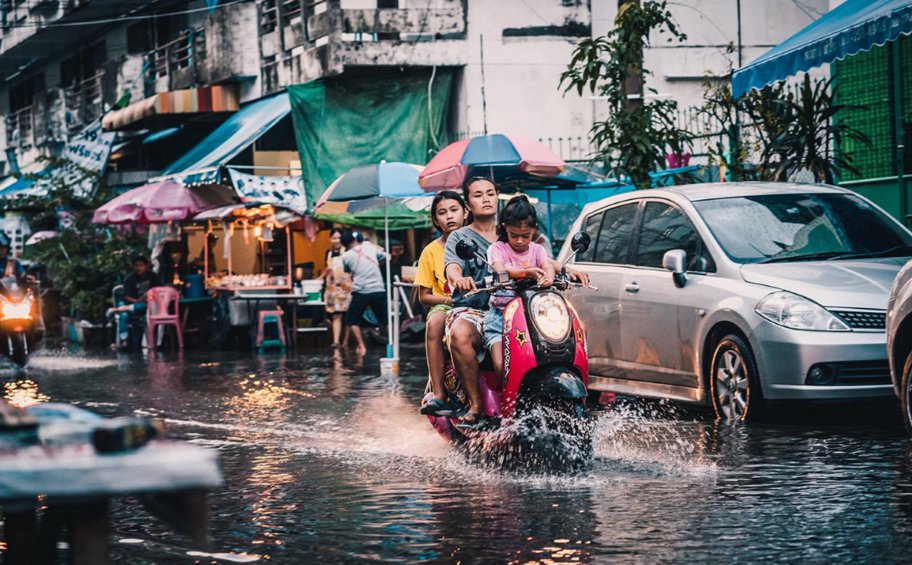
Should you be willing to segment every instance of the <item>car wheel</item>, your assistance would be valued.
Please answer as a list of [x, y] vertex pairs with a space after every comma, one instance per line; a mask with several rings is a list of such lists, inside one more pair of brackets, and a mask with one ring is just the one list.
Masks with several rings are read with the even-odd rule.
[[900, 396], [903, 418], [907, 431], [912, 435], [912, 352], [910, 352], [905, 363], [902, 374], [900, 392]]
[[716, 345], [710, 366], [709, 385], [714, 411], [718, 419], [732, 422], [743, 421], [747, 419], [749, 411], [755, 412], [761, 400], [759, 387], [757, 385], [757, 366], [750, 348], [743, 338], [733, 333], [722, 338]]

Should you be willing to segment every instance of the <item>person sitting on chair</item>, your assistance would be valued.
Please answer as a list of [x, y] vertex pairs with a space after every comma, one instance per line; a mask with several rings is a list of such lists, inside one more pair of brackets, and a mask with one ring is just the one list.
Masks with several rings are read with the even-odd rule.
[[118, 314], [118, 346], [122, 348], [129, 346], [129, 316], [142, 316], [146, 311], [147, 306], [146, 297], [149, 289], [161, 285], [159, 278], [150, 268], [149, 260], [143, 256], [135, 256], [132, 261], [133, 271], [124, 279], [124, 303], [107, 310], [108, 315]]

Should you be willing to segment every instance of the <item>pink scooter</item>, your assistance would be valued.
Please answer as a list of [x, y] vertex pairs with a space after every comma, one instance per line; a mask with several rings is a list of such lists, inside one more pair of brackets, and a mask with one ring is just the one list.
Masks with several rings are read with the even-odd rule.
[[[505, 307], [503, 329], [504, 375], [496, 374], [487, 362], [483, 363], [480, 375], [480, 387], [484, 405], [485, 425], [471, 429], [457, 428], [458, 420], [455, 416], [428, 416], [429, 421], [442, 436], [457, 443], [498, 430], [540, 407], [553, 417], [535, 418], [536, 422], [555, 428], [552, 432], [587, 434], [588, 426], [579, 424], [586, 421], [585, 403], [587, 398], [588, 366], [585, 332], [573, 308], [561, 293], [568, 288], [582, 286], [571, 281], [563, 268], [550, 288], [539, 288], [532, 279], [500, 280], [491, 286], [474, 292], [510, 290], [517, 296]], [[465, 260], [481, 257], [473, 243], [462, 241], [457, 247], [457, 254]], [[451, 400], [460, 400], [463, 395], [452, 371], [448, 366], [447, 390]], [[574, 255], [588, 248], [590, 241], [588, 234], [578, 232], [570, 242]], [[422, 400], [423, 406], [434, 398], [429, 391]]]

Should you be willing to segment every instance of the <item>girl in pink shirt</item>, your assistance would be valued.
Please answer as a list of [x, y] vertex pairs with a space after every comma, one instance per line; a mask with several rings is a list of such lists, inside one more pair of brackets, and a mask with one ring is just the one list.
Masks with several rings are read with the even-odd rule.
[[[555, 271], [543, 246], [533, 241], [537, 226], [537, 217], [536, 210], [525, 195], [517, 195], [510, 200], [501, 212], [498, 227], [499, 240], [488, 248], [488, 262], [493, 268], [496, 281], [497, 273], [506, 272], [510, 278], [536, 278], [539, 286], [548, 287], [554, 282]], [[490, 309], [484, 321], [484, 332], [485, 346], [490, 352], [495, 370], [502, 375], [503, 365], [502, 333], [503, 327], [503, 309], [515, 296], [512, 292], [497, 291], [490, 298]]]

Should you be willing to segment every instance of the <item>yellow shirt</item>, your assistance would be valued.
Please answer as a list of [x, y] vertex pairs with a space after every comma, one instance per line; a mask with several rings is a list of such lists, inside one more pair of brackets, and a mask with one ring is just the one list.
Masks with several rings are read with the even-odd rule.
[[433, 295], [445, 297], [450, 295], [444, 291], [446, 280], [444, 270], [444, 255], [445, 247], [436, 239], [424, 248], [420, 256], [415, 280], [415, 284], [421, 287], [430, 288]]

